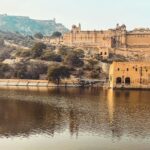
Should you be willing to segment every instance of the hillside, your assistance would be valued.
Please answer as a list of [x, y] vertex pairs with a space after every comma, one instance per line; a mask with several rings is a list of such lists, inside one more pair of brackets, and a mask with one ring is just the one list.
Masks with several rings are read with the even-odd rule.
[[56, 23], [55, 20], [38, 20], [32, 19], [28, 17], [17, 16], [1, 15], [0, 16], [0, 30], [2, 31], [15, 33], [19, 33], [23, 35], [34, 35], [34, 34], [39, 32], [43, 34], [44, 35], [51, 35], [53, 32], [58, 31], [63, 33], [69, 30], [66, 27], [60, 23]]

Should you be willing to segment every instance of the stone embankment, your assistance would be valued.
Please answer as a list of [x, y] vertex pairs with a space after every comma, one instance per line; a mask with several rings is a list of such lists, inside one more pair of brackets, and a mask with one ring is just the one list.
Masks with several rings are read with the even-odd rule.
[[[36, 87], [57, 87], [58, 85], [48, 81], [49, 80], [30, 80], [14, 79], [0, 79], [0, 86], [21, 86]], [[63, 83], [58, 86], [62, 87], [60, 86], [65, 87], [67, 86], [68, 88], [69, 86], [72, 87], [78, 87], [81, 85], [77, 83]]]

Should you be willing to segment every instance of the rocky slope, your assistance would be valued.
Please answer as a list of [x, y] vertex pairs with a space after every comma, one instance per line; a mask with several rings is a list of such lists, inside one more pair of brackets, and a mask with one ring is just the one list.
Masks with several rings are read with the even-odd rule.
[[28, 17], [17, 16], [1, 15], [0, 16], [0, 30], [2, 31], [15, 33], [19, 33], [23, 35], [34, 35], [35, 33], [39, 33], [39, 32], [43, 34], [44, 35], [51, 35], [53, 32], [58, 31], [63, 33], [69, 30], [66, 27], [60, 23], [56, 23], [55, 20], [38, 20], [32, 19]]

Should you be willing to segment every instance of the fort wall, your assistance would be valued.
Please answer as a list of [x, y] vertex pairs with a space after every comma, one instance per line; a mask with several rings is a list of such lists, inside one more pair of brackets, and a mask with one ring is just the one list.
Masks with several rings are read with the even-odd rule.
[[[85, 31], [81, 30], [81, 26], [79, 23], [79, 26], [73, 25], [71, 31], [67, 33], [64, 34], [63, 39], [63, 44], [65, 45], [79, 47], [79, 46], [84, 48], [88, 50], [88, 48], [86, 47], [90, 46], [91, 50], [93, 47], [93, 52], [95, 48], [98, 47], [98, 49], [97, 54], [100, 50], [104, 49], [104, 52], [107, 47], [111, 52], [117, 53], [115, 54], [121, 53], [125, 56], [129, 55], [132, 53], [139, 54], [139, 51], [141, 54], [142, 50], [145, 54], [145, 56], [150, 56], [147, 52], [149, 52], [146, 50], [150, 49], [150, 29], [146, 29], [142, 28], [138, 29], [135, 29], [131, 31], [127, 31], [125, 25], [121, 25], [117, 24], [116, 28], [112, 29], [97, 31]], [[112, 50], [116, 49], [115, 50], [115, 51]]]
[[130, 47], [135, 47], [137, 48], [140, 47], [138, 48], [142, 47], [140, 48], [144, 47], [142, 48], [146, 47], [150, 47], [150, 33], [148, 34], [145, 33], [145, 34], [140, 33], [142, 34], [138, 34], [134, 33], [136, 34], [128, 34], [126, 38], [127, 38], [127, 46]]

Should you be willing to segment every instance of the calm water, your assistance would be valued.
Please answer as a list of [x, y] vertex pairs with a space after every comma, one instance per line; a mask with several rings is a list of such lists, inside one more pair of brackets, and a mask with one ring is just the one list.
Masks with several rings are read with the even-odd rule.
[[29, 89], [8, 89], [10, 88], [2, 89], [1, 87], [0, 92], [0, 150], [149, 150], [150, 148], [150, 91], [118, 91], [94, 89], [87, 89], [83, 90], [77, 89], [36, 89], [37, 88]]

